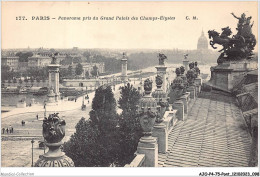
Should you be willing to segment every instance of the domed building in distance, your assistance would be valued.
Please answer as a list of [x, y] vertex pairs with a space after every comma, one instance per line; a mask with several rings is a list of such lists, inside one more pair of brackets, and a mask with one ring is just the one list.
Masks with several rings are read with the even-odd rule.
[[197, 45], [197, 50], [203, 50], [208, 49], [208, 41], [205, 35], [203, 29], [200, 37], [199, 37]]

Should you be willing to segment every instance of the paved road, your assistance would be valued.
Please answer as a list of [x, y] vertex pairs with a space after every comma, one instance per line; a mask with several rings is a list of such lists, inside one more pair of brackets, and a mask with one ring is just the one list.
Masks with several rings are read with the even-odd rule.
[[213, 94], [202, 94], [203, 97], [197, 98], [185, 121], [179, 121], [169, 135], [169, 151], [165, 154], [159, 154], [159, 165], [165, 167], [247, 167], [250, 154], [250, 138], [246, 129], [245, 123], [239, 109], [235, 104], [235, 102], [232, 97], [211, 93]]

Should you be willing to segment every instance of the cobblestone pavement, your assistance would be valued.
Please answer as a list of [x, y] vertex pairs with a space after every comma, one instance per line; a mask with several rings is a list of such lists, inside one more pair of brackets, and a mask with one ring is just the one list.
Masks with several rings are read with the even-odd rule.
[[250, 137], [247, 131], [245, 123], [239, 109], [235, 104], [235, 99], [227, 95], [225, 95], [212, 92], [213, 93], [201, 93], [193, 105], [185, 121], [178, 121], [169, 136], [169, 148], [168, 152], [164, 154], [160, 153], [159, 156], [159, 166], [168, 167], [247, 167], [250, 154]]

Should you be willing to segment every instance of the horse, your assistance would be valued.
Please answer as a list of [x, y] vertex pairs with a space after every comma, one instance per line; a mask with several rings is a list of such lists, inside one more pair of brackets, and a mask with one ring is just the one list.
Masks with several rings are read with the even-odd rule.
[[219, 50], [219, 52], [223, 51], [223, 50], [225, 51], [234, 44], [240, 43], [241, 45], [241, 41], [243, 44], [245, 40], [242, 36], [239, 36], [239, 39], [231, 38], [226, 36], [225, 38], [224, 35], [220, 36], [220, 33], [219, 33], [214, 30], [210, 30], [208, 31], [209, 39], [213, 38], [212, 39], [210, 42], [210, 46], [211, 44], [212, 48], [216, 49], [218, 48], [214, 46], [214, 44], [218, 44], [223, 46], [223, 49]]

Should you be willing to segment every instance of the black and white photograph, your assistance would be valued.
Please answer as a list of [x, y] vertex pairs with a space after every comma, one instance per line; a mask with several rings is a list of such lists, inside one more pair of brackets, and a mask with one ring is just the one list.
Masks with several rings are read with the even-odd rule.
[[[91, 167], [107, 167], [103, 170], [113, 169], [114, 173], [103, 173], [110, 176], [120, 169], [123, 175], [130, 175], [140, 168], [145, 171], [141, 175], [158, 175], [153, 170], [158, 169], [161, 175], [176, 176], [180, 175], [209, 176], [259, 176], [258, 153], [258, 1], [129, 1], [125, 2], [119, 1], [1, 1], [1, 8], [1, 176], [11, 176], [68, 175], [89, 175], [88, 169], [98, 175], [100, 170]], [[57, 167], [44, 169], [38, 167]], [[51, 173], [52, 168], [58, 173]]]

